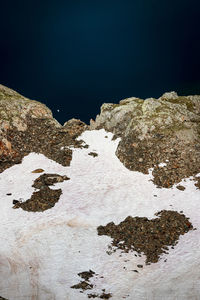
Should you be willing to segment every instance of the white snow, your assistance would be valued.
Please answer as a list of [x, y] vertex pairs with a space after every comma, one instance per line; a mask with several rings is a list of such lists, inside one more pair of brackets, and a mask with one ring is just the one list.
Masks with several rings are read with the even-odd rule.
[[157, 165], [159, 166], [157, 167], [163, 167], [167, 166], [167, 163], [161, 163]]
[[[200, 237], [199, 233], [200, 223], [200, 192], [196, 187], [190, 177], [180, 183], [186, 188], [183, 192], [174, 187], [170, 189], [156, 188], [152, 181], [152, 170], [146, 175], [126, 169], [116, 156], [115, 152], [119, 139], [112, 141], [112, 134], [102, 130], [86, 131], [78, 138], [83, 140], [89, 145], [88, 149], [73, 149], [73, 158], [69, 167], [64, 167], [40, 154], [32, 153], [25, 157], [21, 164], [15, 165], [0, 174], [0, 197], [1, 201], [0, 220], [0, 295], [10, 300], [77, 300], [88, 299], [87, 293], [101, 293], [102, 288], [113, 294], [111, 300], [129, 299], [134, 300], [184, 300], [200, 299]], [[128, 215], [142, 217], [155, 218], [155, 213], [163, 209], [181, 211], [188, 217], [197, 230], [191, 231], [180, 237], [177, 245], [166, 254], [162, 256], [158, 263], [145, 266], [145, 256], [135, 257], [134, 252], [123, 254], [118, 250], [112, 255], [107, 255], [108, 246], [112, 240], [109, 236], [98, 236], [96, 227], [100, 225], [104, 225], [112, 221], [117, 224], [125, 219]], [[69, 176], [70, 180], [55, 184], [54, 189], [61, 188], [63, 192], [59, 200], [53, 208], [42, 212], [28, 212], [21, 209], [12, 209], [14, 199], [25, 201], [30, 198], [35, 189], [31, 187], [33, 181], [42, 174], [30, 173], [37, 168], [43, 168], [45, 173], [55, 173]], [[69, 288], [82, 280], [77, 273], [92, 270], [99, 276], [90, 278], [90, 282], [94, 284], [94, 289], [80, 293], [80, 290]], [[143, 269], [138, 269], [139, 273], [132, 272], [138, 264], [143, 264]], [[96, 152], [99, 156], [95, 157], [87, 154], [92, 151]], [[13, 193], [7, 197], [6, 193]]]

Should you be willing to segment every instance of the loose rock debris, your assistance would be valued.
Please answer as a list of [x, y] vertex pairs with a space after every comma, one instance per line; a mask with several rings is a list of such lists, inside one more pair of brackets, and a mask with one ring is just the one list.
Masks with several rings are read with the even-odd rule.
[[[79, 273], [78, 272], [78, 276], [84, 279], [86, 279], [75, 285], [71, 286], [71, 288], [78, 289], [82, 289], [81, 293], [82, 292], [85, 290], [91, 289], [95, 286], [94, 285], [90, 283], [90, 278], [94, 276], [96, 276], [99, 274], [95, 274], [95, 272], [91, 270], [87, 271], [86, 271]], [[88, 294], [88, 298], [93, 298], [108, 299], [113, 296], [112, 295], [111, 293], [105, 293], [105, 289], [102, 289], [103, 294], [92, 293]]]
[[87, 281], [92, 277], [94, 277], [92, 276], [96, 273], [94, 271], [90, 270], [89, 271], [85, 271], [80, 273], [78, 273], [78, 277], [79, 276]]
[[185, 189], [185, 187], [181, 185], [177, 185], [179, 186], [176, 186], [176, 188], [182, 191], [186, 190]]
[[161, 217], [149, 220], [147, 217], [134, 217], [129, 216], [123, 221], [116, 226], [112, 221], [105, 226], [101, 226], [97, 227], [98, 235], [107, 235], [114, 239], [108, 247], [113, 250], [106, 253], [111, 254], [118, 249], [123, 250], [126, 254], [130, 251], [135, 251], [139, 253], [139, 257], [142, 252], [146, 255], [146, 264], [154, 263], [158, 262], [160, 256], [164, 253], [168, 253], [167, 251], [169, 246], [175, 246], [178, 242], [179, 236], [184, 234], [193, 229], [193, 226], [189, 220], [186, 216], [175, 211], [170, 211], [162, 210], [154, 215]]
[[50, 173], [46, 174], [46, 173], [42, 175], [35, 180], [33, 185], [31, 186], [38, 189], [40, 189], [45, 186], [55, 185], [54, 184], [54, 183], [63, 182], [65, 180], [69, 180], [70, 178], [65, 175], [62, 176], [57, 174], [48, 174]]
[[[195, 146], [188, 143], [177, 143], [177, 139], [172, 138], [170, 135], [166, 134], [161, 140], [160, 136], [149, 136], [149, 138], [141, 141], [138, 138], [137, 134], [133, 131], [132, 135], [123, 138], [119, 143], [116, 154], [120, 161], [131, 171], [138, 171], [148, 175], [149, 169], [152, 168], [153, 182], [157, 187], [171, 188], [175, 184], [180, 182], [183, 178], [187, 178], [191, 176], [194, 176], [199, 173], [200, 157], [195, 148]], [[168, 161], [166, 167], [159, 167], [160, 162], [165, 162]], [[137, 147], [133, 147], [132, 141], [137, 141]]]
[[98, 155], [98, 154], [94, 152], [91, 152], [87, 154], [90, 155], [94, 157], [97, 157]]
[[88, 294], [88, 298], [97, 298], [104, 299], [108, 299], [112, 297], [112, 294], [110, 293], [104, 293], [104, 291], [101, 295], [97, 294]]
[[[66, 122], [64, 126], [59, 128], [55, 127], [48, 119], [42, 118], [34, 118], [30, 116], [26, 117], [27, 131], [19, 131], [16, 129], [8, 129], [6, 133], [7, 140], [11, 145], [12, 151], [8, 153], [4, 151], [0, 151], [0, 173], [6, 169], [14, 165], [22, 162], [23, 157], [27, 155], [32, 152], [40, 153], [46, 156], [46, 157], [55, 161], [63, 166], [69, 166], [72, 158], [72, 151], [69, 147], [80, 148], [88, 148], [88, 145], [82, 140], [77, 140], [77, 138], [82, 132], [86, 130], [88, 126], [84, 123], [79, 120], [73, 120]], [[0, 146], [1, 149], [1, 143]]]
[[55, 206], [56, 202], [58, 202], [59, 198], [62, 193], [61, 189], [54, 190], [49, 188], [50, 185], [54, 185], [54, 183], [62, 182], [65, 180], [69, 180], [70, 178], [66, 176], [62, 176], [57, 174], [47, 174], [45, 173], [35, 180], [32, 186], [41, 190], [34, 192], [33, 193], [31, 197], [31, 198], [24, 202], [21, 202], [17, 200], [13, 200], [13, 204], [14, 204], [13, 208], [21, 208], [26, 211], [33, 212], [39, 212], [44, 211], [51, 208]]

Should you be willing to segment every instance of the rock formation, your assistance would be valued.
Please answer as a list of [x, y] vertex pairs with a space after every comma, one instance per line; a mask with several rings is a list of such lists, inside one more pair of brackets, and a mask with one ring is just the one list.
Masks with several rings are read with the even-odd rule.
[[70, 146], [81, 147], [82, 143], [77, 141], [76, 138], [83, 131], [87, 128], [87, 125], [79, 120], [73, 119], [66, 122], [63, 126], [60, 124], [53, 118], [51, 110], [45, 105], [37, 101], [28, 99], [14, 91], [0, 84], [0, 172], [17, 163], [20, 163], [23, 157], [31, 152], [42, 153], [46, 156], [60, 163], [64, 166], [69, 165], [72, 157], [72, 152], [69, 147]]
[[95, 121], [91, 120], [90, 129], [98, 129], [103, 128], [115, 134], [115, 137], [122, 137], [116, 152], [117, 156], [124, 165], [131, 170], [147, 173], [150, 168], [153, 168], [154, 182], [158, 186], [167, 188], [187, 177], [195, 175], [199, 172], [200, 166], [200, 96], [179, 96], [174, 92], [170, 92], [162, 95], [159, 99], [149, 98], [144, 100], [134, 97], [122, 100], [117, 104], [106, 103], [102, 105], [100, 115], [97, 116]]
[[195, 175], [199, 172], [200, 164], [200, 96], [196, 95], [192, 96], [178, 96], [176, 92], [165, 93], [159, 99], [149, 98], [144, 100], [133, 97], [122, 100], [118, 104], [106, 103], [102, 104], [100, 115], [97, 116], [95, 121], [91, 120], [90, 127], [80, 120], [72, 119], [66, 122], [63, 126], [54, 119], [50, 110], [47, 106], [37, 101], [28, 99], [14, 91], [0, 84], [0, 162], [1, 160], [0, 172], [13, 164], [21, 162], [22, 158], [32, 151], [41, 153], [65, 166], [70, 164], [72, 156], [72, 152], [69, 147], [73, 145], [77, 147], [88, 147], [75, 139], [85, 130], [88, 129], [92, 130], [102, 128], [113, 133], [115, 137], [122, 138], [115, 153], [120, 160], [128, 169], [141, 172], [147, 174], [153, 167], [154, 183], [158, 186], [168, 188], [174, 184], [179, 182], [184, 178]]
[[200, 179], [200, 96], [179, 96], [174, 92], [166, 93], [158, 99], [151, 98], [144, 100], [134, 97], [122, 100], [117, 104], [102, 104], [101, 112], [89, 126], [79, 120], [71, 119], [62, 126], [54, 119], [50, 110], [42, 103], [28, 99], [5, 87], [0, 85], [0, 197], [1, 201], [0, 218], [1, 222], [0, 239], [0, 299], [38, 299], [67, 299], [80, 300], [92, 298], [103, 299], [150, 299], [199, 299], [199, 285], [200, 237], [199, 233], [200, 223], [199, 215], [200, 211], [199, 193]]

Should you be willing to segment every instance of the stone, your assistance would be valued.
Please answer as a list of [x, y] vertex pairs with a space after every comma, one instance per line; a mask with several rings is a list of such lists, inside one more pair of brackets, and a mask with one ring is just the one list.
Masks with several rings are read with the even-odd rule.
[[[130, 170], [142, 172], [146, 174], [153, 168], [154, 182], [157, 186], [168, 188], [187, 177], [196, 175], [200, 169], [200, 96], [196, 95], [190, 96], [178, 96], [176, 92], [165, 93], [158, 99], [152, 98], [148, 98], [144, 100], [134, 97], [122, 100], [118, 104], [104, 103], [101, 107], [100, 115], [97, 115], [96, 120], [90, 123], [90, 130], [103, 128], [115, 134], [115, 138], [121, 138], [116, 153], [121, 162]], [[166, 168], [160, 168], [158, 165], [167, 161]]]

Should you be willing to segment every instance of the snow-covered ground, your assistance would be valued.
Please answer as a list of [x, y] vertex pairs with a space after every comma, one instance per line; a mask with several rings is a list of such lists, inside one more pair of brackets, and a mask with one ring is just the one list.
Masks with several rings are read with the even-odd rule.
[[[166, 300], [196, 300], [200, 299], [200, 192], [190, 177], [180, 183], [186, 188], [183, 192], [174, 187], [170, 189], [158, 188], [151, 182], [152, 174], [146, 175], [126, 169], [116, 156], [115, 152], [119, 139], [112, 141], [112, 134], [103, 130], [86, 131], [79, 137], [89, 145], [88, 149], [73, 149], [73, 158], [69, 167], [64, 167], [41, 154], [31, 153], [23, 159], [22, 163], [9, 168], [0, 174], [0, 295], [10, 300], [77, 300], [88, 299], [87, 293], [100, 293], [103, 288], [108, 293], [112, 293], [112, 300], [128, 299], [133, 300]], [[139, 257], [134, 256], [134, 252], [123, 254], [118, 250], [110, 256], [106, 253], [108, 246], [112, 240], [109, 236], [98, 236], [96, 228], [100, 225], [104, 225], [112, 221], [116, 224], [124, 220], [127, 216], [155, 218], [155, 213], [163, 209], [181, 211], [186, 215], [197, 230], [192, 230], [181, 236], [175, 248], [169, 250], [169, 254], [163, 254], [159, 262], [145, 265], [145, 256]], [[21, 209], [12, 209], [14, 199], [25, 201], [30, 198], [35, 189], [31, 187], [33, 181], [42, 174], [32, 173], [36, 168], [43, 168], [45, 173], [53, 173], [69, 176], [70, 180], [55, 184], [52, 189], [61, 188], [63, 193], [54, 207], [43, 212], [28, 212]], [[70, 287], [80, 282], [81, 278], [77, 274], [91, 269], [98, 275], [91, 278], [90, 282], [94, 284], [94, 288], [83, 293]], [[143, 269], [138, 269], [139, 273], [133, 272], [138, 264], [143, 264]], [[99, 155], [95, 158], [87, 153], [95, 152]]]

